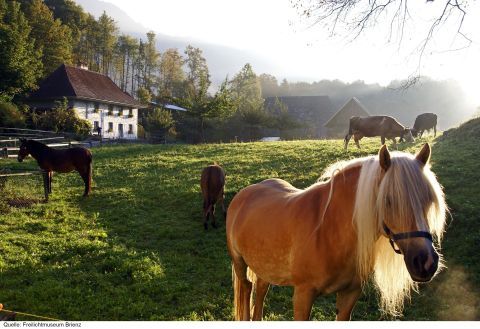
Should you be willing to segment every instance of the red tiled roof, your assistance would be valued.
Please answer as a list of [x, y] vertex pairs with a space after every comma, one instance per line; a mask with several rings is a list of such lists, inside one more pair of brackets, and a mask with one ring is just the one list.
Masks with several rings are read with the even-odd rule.
[[48, 100], [59, 99], [65, 97], [68, 99], [78, 99], [136, 107], [142, 107], [142, 104], [136, 100], [127, 93], [122, 91], [109, 77], [98, 73], [75, 67], [69, 66], [63, 64], [54, 71], [53, 73], [40, 83], [39, 89], [30, 95], [29, 100], [35, 101], [38, 100]]

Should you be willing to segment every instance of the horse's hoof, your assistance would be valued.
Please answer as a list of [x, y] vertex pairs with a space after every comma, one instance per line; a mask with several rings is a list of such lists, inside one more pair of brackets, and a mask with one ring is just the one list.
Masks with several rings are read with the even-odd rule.
[[208, 230], [208, 224], [206, 223], [204, 223], [204, 229], [207, 230]]

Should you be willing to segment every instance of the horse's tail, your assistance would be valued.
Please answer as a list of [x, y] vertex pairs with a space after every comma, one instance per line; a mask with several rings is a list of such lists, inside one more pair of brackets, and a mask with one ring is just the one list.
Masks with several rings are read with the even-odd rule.
[[[251, 299], [253, 295], [253, 291], [249, 291], [245, 289], [244, 285], [241, 284], [240, 279], [235, 271], [233, 264], [232, 265], [232, 277], [234, 292], [234, 319], [237, 321], [245, 320], [244, 314], [246, 312], [251, 313], [251, 308], [249, 307], [246, 309], [243, 301], [247, 298], [250, 300], [249, 304], [252, 305]], [[255, 275], [248, 267], [247, 272], [247, 276], [253, 278]]]

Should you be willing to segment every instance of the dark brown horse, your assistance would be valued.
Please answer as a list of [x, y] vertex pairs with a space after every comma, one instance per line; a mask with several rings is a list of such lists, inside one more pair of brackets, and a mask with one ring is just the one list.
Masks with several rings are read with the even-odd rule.
[[30, 154], [37, 162], [40, 168], [48, 173], [49, 180], [48, 184], [50, 192], [52, 172], [67, 173], [76, 170], [82, 178], [85, 184], [85, 188], [83, 196], [88, 196], [91, 190], [92, 168], [92, 154], [88, 149], [81, 147], [74, 147], [66, 149], [61, 149], [57, 150], [49, 147], [46, 145], [34, 140], [21, 139], [20, 150], [18, 156], [18, 161], [22, 162], [24, 158]]
[[432, 241], [433, 235], [439, 244], [445, 222], [446, 206], [442, 189], [429, 167], [430, 148], [427, 143], [416, 156], [399, 152], [390, 153], [384, 144], [378, 155], [335, 164], [324, 175], [330, 179], [301, 190], [280, 179], [271, 179], [246, 187], [235, 196], [229, 206], [226, 223], [227, 247], [232, 260], [233, 270], [235, 320], [250, 320], [251, 296], [254, 302], [253, 320], [261, 320], [264, 300], [270, 285], [293, 286], [294, 320], [308, 320], [314, 301], [318, 295], [337, 293], [337, 320], [348, 320], [365, 283], [371, 276], [380, 295], [380, 305], [383, 311], [398, 315], [402, 309], [403, 302], [417, 286], [417, 282], [430, 281], [441, 266], [441, 259]]
[[208, 230], [208, 220], [211, 215], [212, 219], [212, 227], [217, 228], [214, 215], [216, 202], [221, 202], [224, 217], [226, 214], [224, 202], [224, 197], [225, 175], [223, 168], [216, 164], [205, 167], [203, 170], [201, 176], [201, 189], [203, 197], [204, 224], [204, 228]]

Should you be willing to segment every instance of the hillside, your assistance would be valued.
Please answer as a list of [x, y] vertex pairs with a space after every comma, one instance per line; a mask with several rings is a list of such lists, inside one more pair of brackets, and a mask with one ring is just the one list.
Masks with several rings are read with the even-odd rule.
[[[362, 143], [365, 149], [343, 152], [342, 141], [311, 141], [260, 143], [193, 145], [131, 145], [94, 148], [94, 187], [92, 197], [85, 199], [80, 198], [82, 187], [80, 177], [75, 174], [54, 175], [53, 194], [49, 203], [0, 213], [0, 253], [0, 301], [8, 309], [68, 320], [230, 320], [232, 313], [232, 296], [230, 263], [225, 244], [224, 219], [220, 217], [221, 228], [204, 232], [201, 221], [201, 203], [199, 181], [201, 169], [214, 160], [222, 164], [227, 174], [227, 204], [239, 189], [269, 177], [280, 177], [303, 189], [315, 182], [325, 167], [337, 160], [377, 153], [379, 147], [377, 138]], [[433, 168], [445, 188], [453, 219], [448, 228], [443, 248], [448, 268], [430, 284], [422, 287], [405, 311], [405, 320], [478, 319], [480, 278], [476, 247], [479, 243], [478, 213], [479, 177], [475, 155], [480, 153], [474, 139], [462, 137], [478, 133], [480, 126], [478, 120], [466, 124], [435, 143], [433, 149]], [[266, 298], [265, 318], [272, 320], [292, 319], [291, 288], [274, 287]], [[354, 310], [353, 320], [380, 320], [375, 293], [367, 289]], [[334, 296], [317, 298], [312, 315], [316, 320], [332, 320], [335, 316]], [[418, 150], [423, 140], [405, 149], [411, 152]], [[30, 159], [21, 165], [25, 168], [35, 168], [34, 162]], [[1, 162], [2, 166], [18, 166], [18, 164]], [[30, 318], [18, 316], [22, 321]]]

